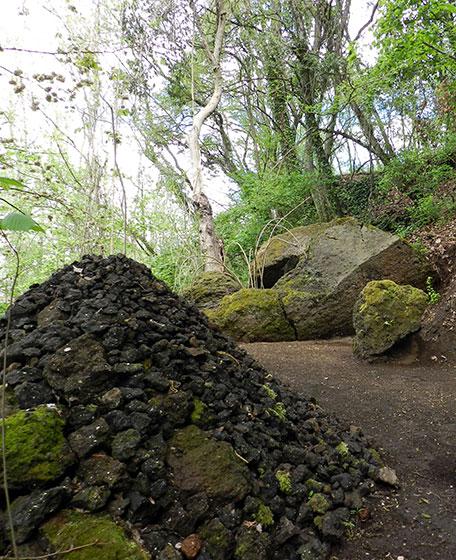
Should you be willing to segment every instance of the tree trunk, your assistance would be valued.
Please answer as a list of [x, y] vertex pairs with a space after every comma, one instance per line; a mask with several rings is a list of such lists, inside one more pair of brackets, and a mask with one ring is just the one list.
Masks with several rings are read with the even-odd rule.
[[[197, 25], [208, 59], [212, 66], [214, 74], [213, 92], [209, 100], [193, 117], [192, 127], [187, 137], [190, 153], [190, 168], [187, 174], [191, 185], [193, 205], [199, 221], [200, 246], [203, 254], [205, 271], [224, 271], [222, 243], [215, 234], [213, 215], [212, 209], [208, 199], [203, 190], [203, 172], [201, 158], [200, 136], [202, 127], [207, 118], [215, 112], [221, 99], [222, 89], [221, 57], [227, 14], [223, 0], [217, 0], [216, 4], [217, 12], [217, 26], [212, 50], [211, 50], [199, 25]], [[198, 18], [193, 1], [189, 1], [194, 11], [194, 17]]]

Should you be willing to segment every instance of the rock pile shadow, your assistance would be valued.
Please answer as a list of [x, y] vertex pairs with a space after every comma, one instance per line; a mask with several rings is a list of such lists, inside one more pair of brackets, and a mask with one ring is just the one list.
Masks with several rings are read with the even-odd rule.
[[[380, 459], [358, 428], [343, 426], [314, 403], [287, 390], [232, 341], [209, 327], [205, 315], [168, 290], [145, 266], [122, 256], [100, 257], [88, 256], [54, 274], [46, 283], [34, 286], [16, 301], [11, 310], [12, 325], [7, 353], [7, 391], [6, 448], [13, 521], [21, 551], [46, 553], [76, 546], [83, 547], [68, 554], [70, 560], [144, 559], [253, 560], [317, 560], [327, 558], [332, 544], [338, 542], [353, 523], [381, 470]], [[4, 521], [4, 555], [8, 550], [8, 521]], [[1, 335], [5, 335], [6, 319], [2, 318]]]

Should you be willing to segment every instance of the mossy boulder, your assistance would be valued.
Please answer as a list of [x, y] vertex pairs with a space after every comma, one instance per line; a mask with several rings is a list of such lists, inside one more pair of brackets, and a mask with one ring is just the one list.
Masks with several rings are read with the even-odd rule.
[[352, 218], [342, 218], [326, 223], [297, 228], [274, 237], [261, 248], [252, 266], [256, 274], [258, 284], [281, 292], [283, 307], [286, 317], [294, 329], [296, 338], [301, 340], [353, 334], [352, 314], [354, 304], [361, 290], [369, 281], [387, 278], [401, 284], [410, 284], [420, 288], [424, 287], [428, 276], [432, 274], [429, 263], [409, 245], [396, 236], [372, 226], [366, 226]]
[[56, 479], [61, 476], [74, 459], [63, 433], [64, 421], [59, 415], [57, 410], [46, 406], [41, 406], [31, 411], [20, 411], [6, 418], [6, 460], [8, 467], [8, 482], [14, 487], [25, 487], [41, 485]]
[[226, 442], [218, 442], [196, 426], [191, 425], [181, 430], [176, 431], [170, 442], [168, 452], [167, 461], [172, 470], [174, 484], [182, 490], [193, 494], [204, 493], [214, 500], [224, 503], [242, 500], [247, 494], [251, 487], [250, 476], [248, 468], [235, 454], [231, 445]]
[[[267, 240], [259, 249], [254, 260], [251, 264], [251, 269], [255, 278], [256, 283], [259, 287], [270, 288], [283, 276], [296, 267], [301, 257], [306, 256], [313, 240], [335, 222], [328, 222], [294, 228], [274, 236]], [[339, 219], [338, 223], [345, 219]]]
[[422, 316], [427, 305], [427, 295], [421, 290], [408, 285], [399, 285], [390, 280], [370, 281], [362, 291], [354, 307], [353, 322], [356, 333], [354, 341], [354, 352], [359, 356], [365, 358], [382, 354], [391, 348], [399, 341], [408, 335], [419, 330]]
[[281, 294], [275, 290], [244, 288], [233, 294], [223, 298], [218, 308], [205, 311], [212, 323], [217, 326], [225, 333], [240, 341], [250, 342], [257, 341], [274, 341], [293, 340], [295, 336], [293, 328], [285, 315], [281, 301]]
[[106, 515], [96, 515], [72, 511], [63, 511], [46, 523], [42, 528], [43, 533], [55, 551], [77, 549], [64, 555], [69, 560], [110, 560], [147, 560], [150, 556], [144, 552], [137, 543], [127, 537], [123, 529]]
[[212, 272], [206, 272], [199, 275], [190, 286], [183, 291], [182, 295], [194, 303], [199, 309], [212, 308], [217, 306], [223, 297], [239, 290], [241, 286], [238, 281], [226, 274], [214, 271]]

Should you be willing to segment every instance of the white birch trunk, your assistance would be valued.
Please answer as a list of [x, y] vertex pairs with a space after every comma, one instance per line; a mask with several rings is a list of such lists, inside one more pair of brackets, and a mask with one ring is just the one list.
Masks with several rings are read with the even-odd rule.
[[[216, 0], [217, 12], [217, 27], [213, 46], [211, 50], [202, 36], [202, 38], [208, 58], [212, 66], [214, 75], [214, 82], [212, 94], [206, 105], [199, 110], [193, 117], [192, 127], [187, 137], [190, 154], [190, 168], [187, 174], [192, 190], [192, 200], [200, 222], [199, 228], [201, 249], [204, 257], [204, 271], [218, 271], [223, 272], [224, 268], [223, 259], [223, 247], [221, 242], [215, 234], [212, 208], [208, 199], [204, 192], [204, 179], [201, 159], [200, 136], [202, 127], [207, 118], [212, 115], [217, 108], [221, 98], [222, 90], [221, 56], [227, 15], [224, 0]], [[189, 2], [194, 9], [193, 1]]]

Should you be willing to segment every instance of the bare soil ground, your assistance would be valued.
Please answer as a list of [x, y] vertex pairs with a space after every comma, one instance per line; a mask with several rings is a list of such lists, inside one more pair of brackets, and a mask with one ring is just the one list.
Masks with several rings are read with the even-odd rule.
[[349, 423], [361, 426], [366, 434], [372, 436], [386, 463], [396, 470], [401, 485], [397, 490], [379, 489], [370, 500], [371, 519], [351, 531], [345, 544], [334, 553], [333, 560], [456, 560], [456, 365], [401, 365], [390, 363], [368, 364], [357, 361], [352, 355], [350, 338], [327, 341], [318, 341], [245, 344], [245, 349], [265, 367], [293, 389], [317, 400], [323, 408]]

